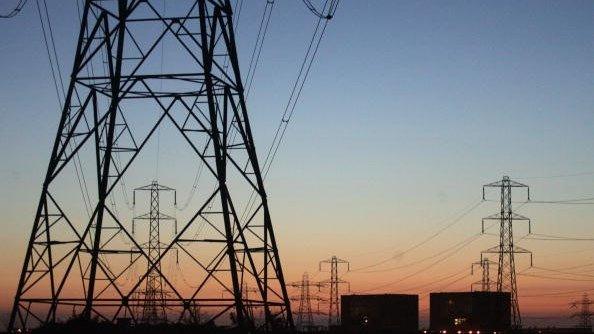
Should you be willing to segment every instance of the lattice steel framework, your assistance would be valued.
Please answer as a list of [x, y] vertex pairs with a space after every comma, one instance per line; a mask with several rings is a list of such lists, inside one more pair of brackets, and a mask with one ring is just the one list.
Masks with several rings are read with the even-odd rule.
[[530, 219], [512, 211], [512, 188], [527, 188], [527, 199], [530, 200], [530, 194], [528, 186], [511, 180], [508, 176], [504, 176], [502, 180], [488, 184], [483, 186], [483, 201], [485, 198], [485, 192], [486, 188], [496, 188], [500, 189], [500, 212], [482, 219], [482, 231], [485, 232], [485, 221], [492, 220], [498, 221], [500, 226], [499, 241], [499, 245], [486, 250], [481, 253], [481, 260], [484, 254], [498, 254], [498, 267], [496, 287], [498, 292], [510, 292], [511, 296], [511, 316], [512, 326], [516, 328], [520, 328], [522, 324], [521, 315], [519, 307], [516, 278], [515, 258], [515, 254], [530, 254], [530, 262], [532, 266], [532, 252], [514, 244], [513, 233], [513, 221], [528, 221], [529, 234], [531, 231], [531, 224]]
[[[205, 322], [232, 320], [243, 329], [258, 326], [265, 328], [292, 327], [293, 321], [268, 204], [247, 111], [237, 54], [229, 0], [179, 0], [164, 14], [152, 0], [125, 0], [109, 1], [87, 0], [84, 7], [71, 77], [24, 260], [9, 324], [10, 330], [54, 322], [64, 315], [74, 313], [83, 318], [98, 317], [107, 321], [129, 316], [134, 324], [140, 321], [132, 310], [142, 306], [143, 298], [138, 294], [151, 274], [157, 272], [169, 294], [164, 300], [170, 320], [182, 319], [199, 307]], [[179, 230], [167, 239], [157, 258], [150, 256], [131, 232], [130, 223], [110, 204], [125, 175], [132, 175], [150, 139], [165, 125], [178, 135], [175, 139], [182, 143], [175, 156], [194, 160], [194, 166], [202, 165], [205, 172], [200, 184], [201, 192], [188, 209], [187, 218], [179, 219]], [[91, 209], [87, 218], [77, 205], [71, 189], [75, 182], [72, 176], [73, 160], [80, 156], [89, 175], [94, 175], [89, 198]], [[181, 269], [191, 283], [184, 287], [158, 264], [179, 249]], [[262, 322], [257, 324], [246, 309], [246, 304], [263, 312]], [[173, 61], [159, 67], [159, 50], [167, 49]], [[128, 279], [133, 264], [146, 268], [137, 279]], [[241, 287], [248, 285], [258, 290], [247, 301]], [[220, 297], [221, 287], [232, 297]], [[168, 166], [175, 173], [175, 163]]]
[[490, 276], [490, 264], [498, 264], [485, 257], [480, 260], [480, 261], [472, 263], [471, 268], [471, 275], [475, 274], [474, 273], [474, 268], [478, 266], [481, 268], [481, 280], [471, 284], [471, 291], [476, 291], [475, 286], [479, 286], [481, 291], [490, 291], [492, 283]]
[[[135, 206], [136, 192], [147, 191], [150, 193], [150, 207], [149, 212], [135, 217], [133, 223], [133, 232], [135, 228], [136, 221], [148, 221], [149, 226], [148, 237], [148, 242], [141, 245], [146, 252], [148, 256], [147, 273], [145, 288], [139, 293], [144, 297], [144, 302], [141, 307], [140, 318], [140, 322], [153, 324], [167, 322], [166, 302], [165, 301], [167, 293], [163, 286], [163, 277], [158, 273], [162, 272], [162, 262], [160, 261], [161, 251], [168, 245], [161, 242], [161, 222], [172, 221], [176, 227], [176, 222], [175, 218], [161, 212], [160, 209], [160, 192], [173, 192], [175, 199], [175, 189], [161, 185], [156, 181], [152, 181], [151, 184], [134, 189], [134, 204]], [[157, 264], [153, 267], [149, 263]]]
[[340, 324], [340, 297], [339, 286], [345, 284], [350, 288], [349, 283], [339, 277], [339, 265], [347, 265], [347, 270], [350, 270], [350, 264], [348, 261], [341, 259], [336, 256], [333, 256], [329, 259], [320, 261], [319, 265], [319, 269], [322, 270], [322, 264], [330, 264], [330, 279], [320, 282], [330, 286], [329, 306], [328, 317], [328, 327], [336, 326]]
[[[298, 308], [297, 312], [293, 312], [297, 315], [296, 326], [300, 331], [304, 332], [317, 331], [318, 329], [314, 322], [314, 314], [323, 315], [324, 313], [319, 310], [319, 302], [325, 300], [312, 292], [311, 288], [317, 288], [319, 290], [326, 284], [310, 280], [309, 275], [306, 271], [302, 276], [302, 281], [289, 283], [288, 286], [299, 289], [299, 297], [294, 299], [298, 302]], [[312, 309], [312, 301], [317, 301], [318, 305], [317, 309]]]
[[574, 309], [579, 307], [579, 311], [576, 312], [571, 315], [572, 318], [578, 318], [578, 327], [584, 329], [591, 329], [591, 319], [594, 314], [590, 311], [590, 307], [594, 302], [589, 297], [587, 293], [584, 293], [581, 300], [570, 303], [570, 308]]

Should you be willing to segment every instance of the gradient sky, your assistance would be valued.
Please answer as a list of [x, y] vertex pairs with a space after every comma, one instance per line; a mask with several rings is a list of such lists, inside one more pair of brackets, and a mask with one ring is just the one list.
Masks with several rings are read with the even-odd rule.
[[[479, 259], [480, 251], [496, 244], [498, 238], [484, 234], [442, 262], [422, 271], [440, 257], [418, 262], [446, 250], [480, 232], [480, 218], [498, 211], [496, 202], [484, 202], [448, 230], [410, 253], [396, 255], [433, 234], [481, 199], [481, 186], [507, 175], [530, 186], [534, 201], [594, 197], [594, 93], [594, 3], [590, 1], [372, 1], [343, 0], [328, 30], [283, 145], [267, 181], [274, 224], [288, 281], [299, 280], [304, 270], [321, 280], [328, 273], [318, 273], [317, 261], [335, 255], [350, 261], [353, 271], [344, 275], [352, 291], [421, 293], [421, 317], [426, 318], [427, 292], [440, 288], [463, 291], [480, 276], [468, 277], [471, 263]], [[58, 118], [58, 108], [33, 0], [17, 18], [0, 21], [0, 229], [0, 311], [6, 311], [11, 303]], [[258, 150], [262, 156], [271, 141], [316, 20], [298, 0], [277, 0], [249, 105]], [[589, 264], [593, 266], [567, 270], [580, 275], [566, 275], [534, 268], [522, 273], [541, 277], [519, 276], [520, 305], [528, 324], [545, 321], [529, 317], [558, 316], [557, 323], [567, 323], [568, 304], [594, 283], [594, 241], [571, 242], [520, 240], [518, 244], [533, 251], [535, 267], [555, 270]], [[594, 238], [593, 205], [528, 204], [517, 211], [532, 218], [534, 233]], [[48, 0], [62, 68], [70, 69], [78, 26], [75, 2]], [[238, 40], [241, 63], [246, 68], [265, 0], [247, 0], [239, 26]], [[355, 270], [382, 261], [386, 263], [366, 270], [381, 270], [370, 274]], [[527, 226], [517, 225], [516, 241], [527, 233]], [[518, 258], [518, 271], [529, 267], [528, 258]], [[179, 188], [181, 198], [188, 190], [171, 179], [166, 183]], [[0, 10], [6, 11], [13, 1], [1, 1]], [[172, 158], [174, 153], [163, 153], [162, 159]], [[542, 296], [553, 291], [568, 294]], [[404, 268], [383, 270], [414, 263]]]

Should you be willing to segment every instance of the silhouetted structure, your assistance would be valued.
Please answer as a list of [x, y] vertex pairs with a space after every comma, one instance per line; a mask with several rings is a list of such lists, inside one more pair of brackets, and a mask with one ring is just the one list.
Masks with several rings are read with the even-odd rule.
[[471, 284], [471, 291], [476, 291], [476, 286], [480, 287], [480, 291], [490, 291], [492, 283], [490, 277], [490, 264], [498, 264], [492, 261], [487, 258], [482, 258], [480, 261], [476, 262], [471, 265], [471, 275], [473, 275], [475, 266], [481, 267], [481, 280]]
[[[139, 292], [153, 273], [157, 273], [170, 294], [165, 300], [168, 315], [175, 321], [183, 320], [198, 305], [208, 317], [205, 322], [232, 318], [236, 326], [246, 329], [261, 325], [265, 328], [293, 327], [292, 316], [263, 181], [247, 112], [234, 35], [230, 0], [178, 0], [165, 16], [154, 1], [126, 0], [109, 1], [85, 0], [71, 78], [38, 204], [10, 318], [9, 329], [54, 323], [61, 314], [77, 313], [86, 321], [96, 316], [111, 323], [126, 315], [132, 315], [131, 323], [139, 323], [132, 310], [142, 306], [145, 300]], [[150, 257], [130, 230], [130, 226], [109, 203], [124, 177], [155, 133], [166, 121], [187, 145], [188, 150], [176, 152], [177, 156], [185, 154], [204, 166], [202, 191], [189, 208], [188, 219], [180, 222], [180, 229], [168, 240], [160, 239], [163, 244], [158, 258]], [[82, 203], [74, 202], [71, 190], [77, 180], [69, 172], [78, 156], [93, 175], [88, 201], [90, 214], [85, 218]], [[181, 286], [159, 268], [159, 262], [177, 248], [183, 259], [183, 269], [192, 280], [190, 287]], [[263, 310], [263, 323], [255, 324], [248, 312], [241, 283], [256, 287], [257, 293], [250, 295], [249, 306]], [[135, 263], [145, 263], [147, 269], [136, 282], [126, 286], [124, 280], [131, 268], [130, 255]], [[175, 63], [158, 65], [164, 40], [169, 53], [175, 52]], [[218, 292], [222, 288], [230, 292], [232, 298], [221, 298]]]
[[360, 332], [377, 333], [416, 333], [418, 330], [419, 314], [418, 307], [418, 295], [388, 294], [378, 294], [376, 295], [341, 295], [341, 302], [342, 307], [341, 316], [341, 328], [348, 333]]
[[590, 310], [590, 305], [594, 304], [593, 300], [590, 300], [587, 293], [584, 293], [581, 300], [570, 303], [570, 308], [578, 308], [579, 306], [579, 311], [572, 314], [572, 318], [578, 318], [578, 327], [585, 329], [591, 329], [592, 325], [591, 324], [591, 319], [593, 314]]
[[148, 242], [141, 244], [142, 250], [145, 251], [148, 257], [146, 282], [144, 290], [140, 290], [140, 294], [144, 300], [141, 307], [140, 322], [152, 324], [167, 322], [166, 303], [166, 293], [163, 287], [163, 278], [160, 272], [162, 271], [161, 260], [161, 250], [168, 245], [160, 242], [161, 223], [167, 221], [172, 221], [176, 227], [176, 219], [160, 211], [160, 192], [173, 192], [175, 200], [175, 189], [158, 184], [157, 181], [152, 181], [151, 184], [134, 189], [134, 198], [133, 203], [136, 204], [136, 192], [147, 191], [150, 193], [150, 207], [149, 212], [138, 216], [134, 218], [132, 230], [134, 234], [136, 221], [148, 221], [149, 227], [148, 238]]
[[531, 255], [531, 265], [532, 263], [532, 253], [529, 251], [514, 244], [513, 233], [513, 221], [518, 220], [528, 221], [529, 229], [530, 234], [530, 219], [512, 211], [512, 188], [527, 188], [527, 199], [530, 200], [530, 195], [528, 186], [511, 180], [505, 175], [502, 180], [488, 184], [483, 186], [483, 201], [485, 198], [485, 188], [496, 188], [500, 189], [500, 212], [482, 219], [482, 232], [485, 230], [484, 224], [485, 220], [495, 220], [499, 222], [500, 228], [499, 236], [500, 240], [498, 245], [482, 252], [481, 259], [483, 254], [498, 254], [498, 270], [496, 283], [498, 292], [510, 292], [511, 296], [511, 319], [513, 328], [520, 328], [522, 324], [521, 315], [519, 307], [516, 278], [515, 259], [515, 254], [526, 253]]
[[[296, 326], [299, 330], [303, 332], [315, 331], [319, 328], [314, 324], [314, 315], [319, 315], [323, 314], [319, 309], [319, 302], [323, 300], [323, 299], [316, 295], [311, 291], [311, 287], [319, 289], [324, 285], [323, 283], [311, 281], [307, 272], [305, 272], [302, 277], [302, 281], [289, 283], [287, 285], [295, 288], [299, 288], [300, 292], [299, 298], [296, 299], [298, 303], [298, 308], [297, 312], [293, 311], [293, 313], [297, 315]], [[317, 309], [312, 309], [312, 301], [317, 301], [318, 305]]]
[[430, 328], [434, 331], [441, 331], [445, 330], [449, 333], [456, 333], [461, 330], [468, 334], [470, 330], [476, 332], [477, 330], [485, 333], [488, 331], [501, 331], [510, 329], [511, 323], [511, 294], [508, 292], [480, 292], [452, 292], [430, 293]]
[[321, 272], [323, 264], [330, 264], [330, 279], [320, 282], [330, 286], [330, 290], [328, 318], [328, 327], [339, 325], [340, 317], [339, 285], [344, 284], [348, 284], [348, 282], [341, 279], [338, 273], [340, 264], [347, 264], [347, 270], [350, 270], [350, 265], [348, 261], [340, 259], [336, 256], [332, 256], [331, 258], [326, 260], [320, 261], [319, 265], [319, 269]]

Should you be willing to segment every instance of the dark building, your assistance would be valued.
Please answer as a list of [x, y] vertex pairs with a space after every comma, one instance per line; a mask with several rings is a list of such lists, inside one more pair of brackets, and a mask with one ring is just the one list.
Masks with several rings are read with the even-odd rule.
[[349, 332], [390, 333], [416, 333], [418, 330], [418, 295], [386, 294], [379, 294], [377, 295], [345, 295], [341, 296], [341, 325], [344, 331]]
[[459, 331], [463, 331], [467, 333], [470, 331], [500, 331], [509, 329], [511, 324], [511, 298], [510, 293], [504, 292], [456, 292], [430, 293], [430, 328], [434, 331], [448, 330], [446, 332], [455, 334]]

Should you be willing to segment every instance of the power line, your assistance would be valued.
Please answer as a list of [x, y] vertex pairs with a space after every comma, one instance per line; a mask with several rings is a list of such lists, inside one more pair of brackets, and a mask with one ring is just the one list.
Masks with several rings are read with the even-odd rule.
[[576, 173], [562, 174], [543, 176], [535, 176], [519, 177], [516, 179], [527, 179], [525, 180], [532, 179], [544, 179], [565, 178], [572, 177], [587, 176], [594, 175], [594, 172], [583, 172], [579, 173]]
[[467, 274], [449, 283], [439, 287], [436, 289], [435, 290], [439, 291], [443, 291], [445, 288], [450, 286], [471, 276], [470, 274]]
[[[453, 250], [457, 250], [459, 246], [464, 246], [468, 241], [470, 239], [468, 238], [456, 244], [445, 249], [446, 250], [436, 252], [436, 253], [418, 260], [401, 265], [393, 267], [383, 269], [369, 270], [365, 271], [361, 271], [355, 272], [353, 269], [351, 272], [368, 274], [375, 273], [387, 272], [406, 268], [411, 267], [424, 262], [438, 257], [443, 254]], [[478, 233], [479, 234], [472, 235], [470, 238], [477, 238], [482, 234]]]
[[[328, 18], [318, 18], [316, 25], [300, 68], [296, 79], [292, 87], [290, 95], [270, 146], [267, 152], [262, 168], [263, 179], [266, 179], [281, 144], [286, 133], [287, 128], [292, 118], [302, 92], [304, 86], [316, 57], [322, 40], [325, 34], [326, 28], [330, 19]], [[243, 211], [241, 219], [246, 220], [254, 205], [256, 192], [257, 191], [253, 190]], [[333, 0], [326, 0], [323, 10], [324, 12], [330, 3], [333, 15], [340, 1]]]
[[594, 278], [594, 275], [581, 273], [574, 273], [561, 270], [557, 269], [546, 268], [540, 267], [533, 267], [533, 269], [544, 271], [561, 274], [563, 275], [578, 276], [585, 277]]
[[6, 14], [2, 14], [0, 15], [0, 19], [4, 19], [11, 18], [19, 14], [28, 1], [29, 0], [19, 0], [15, 7], [9, 12]]
[[[54, 38], [53, 29], [51, 23], [51, 18], [48, 10], [46, 1], [42, 0], [45, 15], [47, 23], [47, 31], [46, 28], [46, 24], [44, 23], [40, 0], [36, 0], [37, 9], [43, 36], [44, 44], [50, 66], [52, 82], [56, 91], [59, 107], [62, 109], [63, 99], [65, 103], [66, 96], [64, 84], [62, 77], [62, 73]], [[82, 196], [87, 215], [90, 217], [92, 209], [92, 206], [81, 161], [78, 153], [75, 153], [74, 162], [74, 168], [77, 180]], [[72, 142], [69, 142], [70, 149], [73, 150], [72, 146]], [[76, 139], [73, 139], [76, 145]]]
[[[317, 23], [314, 33], [307, 49], [306, 56], [305, 56], [300, 68], [299, 73], [291, 91], [291, 93], [275, 135], [275, 140], [277, 137], [276, 146], [274, 140], [268, 152], [264, 165], [264, 175], [266, 177], [276, 156], [287, 129], [289, 123], [294, 113], [295, 109], [312, 66], [317, 54], [322, 39], [325, 33], [329, 20], [325, 20], [318, 38], [316, 38], [322, 19], [320, 18]], [[324, 9], [329, 1], [334, 1], [332, 0], [327, 0]]]
[[530, 295], [522, 295], [521, 298], [533, 298], [547, 296], [560, 296], [573, 295], [577, 293], [580, 293], [588, 291], [594, 291], [594, 287], [590, 289], [581, 289], [577, 290], [561, 291], [551, 292], [545, 293], [541, 293]]
[[438, 264], [443, 262], [461, 250], [481, 236], [479, 232], [478, 234], [473, 235], [466, 239], [462, 242], [458, 244], [459, 246], [441, 258], [424, 267], [419, 270], [412, 273], [396, 280], [379, 285], [369, 289], [359, 291], [356, 293], [364, 293], [384, 288], [400, 282], [424, 272]]
[[588, 282], [594, 282], [594, 279], [581, 279], [565, 277], [560, 277], [550, 276], [535, 274], [531, 274], [522, 273], [517, 275], [523, 276], [537, 278], [553, 280], [564, 281], [569, 281]]
[[417, 243], [411, 246], [402, 252], [401, 252], [396, 255], [373, 264], [351, 270], [355, 272], [360, 271], [371, 268], [376, 267], [391, 261], [425, 244], [441, 234], [461, 221], [465, 217], [473, 211], [485, 201], [481, 200], [464, 210], [461, 214], [457, 215], [455, 219], [441, 228], [437, 231], [428, 237]]
[[337, 7], [340, 0], [330, 0], [330, 6], [328, 12], [325, 14], [323, 14], [324, 10], [321, 11], [323, 12], [318, 11], [316, 7], [314, 6], [310, 0], [302, 0], [306, 7], [316, 16], [320, 19], [330, 19], [333, 17]]
[[[583, 198], [564, 199], [558, 200], [532, 200], [532, 199], [525, 201], [512, 201], [512, 203], [517, 204], [515, 203], [528, 204], [591, 204], [589, 205], [594, 204], [594, 197], [587, 197]], [[486, 201], [496, 202], [499, 200], [494, 200], [486, 199]]]
[[467, 272], [467, 268], [463, 269], [438, 278], [436, 278], [432, 281], [428, 283], [426, 283], [408, 288], [401, 289], [404, 291], [419, 291], [419, 289], [426, 288], [442, 282], [449, 279], [456, 277]]
[[[456, 244], [434, 254], [421, 259], [416, 261], [394, 267], [383, 269], [364, 271], [354, 272], [357, 273], [371, 273], [386, 272], [409, 267], [413, 266], [438, 257], [443, 254], [453, 250], [456, 252], [461, 250], [457, 248], [462, 245], [463, 248], [470, 239], [473, 241], [478, 237], [482, 235], [491, 235], [487, 233], [479, 233], [474, 235], [473, 235], [466, 239]], [[492, 224], [484, 229], [486, 231], [493, 227], [494, 224]], [[353, 270], [348, 272], [351, 273], [355, 271]]]
[[530, 235], [526, 236], [521, 239], [528, 240], [550, 241], [594, 241], [594, 238], [584, 238], [574, 237], [560, 236], [544, 234], [533, 233]]
[[561, 200], [543, 200], [531, 201], [533, 200], [526, 202], [529, 204], [559, 204], [578, 205], [590, 205], [594, 204], [594, 202], [586, 202], [589, 201], [593, 201], [594, 197], [590, 197], [588, 198], [575, 199]]
[[272, 12], [275, 2], [274, 0], [266, 0], [265, 7], [261, 19], [256, 40], [250, 59], [246, 80], [247, 84], [246, 93], [246, 98], [249, 96], [257, 67], [263, 47], [265, 38], [267, 33], [271, 17]]

